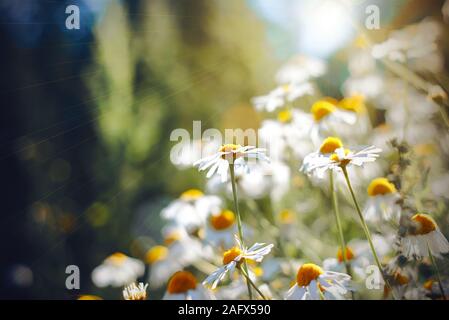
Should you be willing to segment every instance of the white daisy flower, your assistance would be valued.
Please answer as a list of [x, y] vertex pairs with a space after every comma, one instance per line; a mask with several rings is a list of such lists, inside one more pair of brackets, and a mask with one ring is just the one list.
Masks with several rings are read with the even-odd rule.
[[206, 177], [210, 178], [216, 173], [220, 176], [222, 182], [227, 182], [229, 167], [232, 163], [236, 169], [242, 168], [244, 170], [248, 172], [249, 168], [246, 160], [252, 160], [254, 161], [258, 159], [269, 162], [268, 158], [265, 154], [265, 149], [259, 148], [252, 146], [244, 146], [233, 144], [225, 144], [220, 147], [219, 151], [215, 154], [195, 162], [194, 166], [198, 166], [198, 171], [208, 170]]
[[119, 287], [127, 285], [133, 282], [144, 274], [145, 270], [145, 266], [143, 262], [137, 259], [132, 258], [122, 253], [118, 252], [107, 257], [102, 264], [96, 267], [92, 272], [91, 276], [92, 280], [97, 287], [104, 287], [108, 286]]
[[324, 74], [327, 68], [326, 63], [322, 60], [317, 58], [299, 55], [292, 58], [280, 68], [276, 74], [275, 78], [277, 82], [281, 84], [290, 83], [302, 83], [312, 78], [316, 78]]
[[200, 260], [210, 258], [212, 254], [210, 248], [205, 246], [198, 240], [189, 236], [183, 228], [176, 225], [172, 225], [163, 229], [164, 240], [165, 246], [159, 245], [153, 247], [148, 250], [146, 254], [146, 262], [150, 265], [149, 282], [151, 287], [155, 288], [159, 287], [166, 282], [173, 273]]
[[220, 281], [222, 281], [227, 274], [232, 274], [235, 270], [236, 266], [238, 269], [245, 259], [246, 261], [251, 260], [257, 262], [261, 262], [264, 256], [270, 253], [270, 252], [274, 244], [256, 243], [248, 249], [248, 248], [243, 247], [241, 243], [237, 237], [235, 238], [238, 245], [223, 253], [223, 266], [218, 269], [206, 278], [203, 283], [206, 287], [210, 287], [211, 289], [215, 289]]
[[123, 289], [123, 296], [125, 300], [146, 300], [147, 296], [147, 294], [146, 290], [149, 284], [145, 284], [141, 282], [137, 284], [133, 283], [127, 286]]
[[363, 212], [364, 218], [368, 221], [375, 223], [383, 221], [394, 221], [398, 224], [401, 212], [401, 208], [397, 202], [401, 197], [397, 191], [395, 185], [383, 177], [379, 177], [372, 180], [369, 185], [367, 190], [369, 198], [366, 202]]
[[316, 143], [325, 135], [335, 131], [339, 130], [342, 124], [347, 124], [352, 125], [356, 123], [357, 117], [355, 113], [337, 107], [337, 102], [332, 99], [324, 99], [316, 102], [312, 105], [311, 110], [313, 121], [312, 125], [309, 132], [313, 142]]
[[[346, 248], [346, 259], [354, 275], [357, 275], [360, 279], [365, 279], [367, 275], [366, 270], [367, 267], [374, 264], [373, 257], [368, 242], [365, 240], [360, 240], [356, 239], [349, 242]], [[344, 263], [343, 254], [341, 248], [338, 249], [336, 258], [328, 258], [323, 261], [323, 269], [338, 272], [345, 272], [346, 268]], [[388, 239], [376, 234], [372, 238], [373, 244], [380, 259], [386, 256], [391, 251], [391, 247], [390, 243], [395, 239]]]
[[329, 271], [325, 271], [320, 267], [312, 263], [306, 263], [301, 266], [298, 271], [295, 284], [289, 289], [285, 297], [286, 300], [343, 300], [345, 295], [351, 290], [350, 285], [351, 276], [341, 273]]
[[161, 212], [162, 218], [166, 219], [186, 228], [190, 231], [196, 228], [203, 226], [211, 212], [214, 212], [220, 209], [222, 202], [219, 197], [212, 195], [204, 195], [204, 193], [196, 189], [189, 189], [181, 194], [179, 198], [173, 201], [165, 208]]
[[168, 283], [166, 291], [164, 295], [163, 300], [210, 300], [214, 299], [213, 295], [197, 281], [196, 277], [190, 272], [186, 271], [178, 271], [172, 275]]
[[313, 87], [310, 83], [306, 82], [307, 83], [296, 84], [298, 83], [291, 83], [280, 86], [273, 90], [265, 96], [259, 96], [252, 99], [252, 102], [258, 111], [265, 111], [272, 112], [288, 103], [293, 101], [305, 95], [312, 95], [314, 92]]
[[408, 234], [401, 238], [400, 241], [403, 255], [410, 259], [411, 258], [420, 258], [429, 256], [429, 250], [433, 256], [438, 257], [449, 252], [449, 242], [441, 232], [438, 226], [432, 217], [426, 214], [418, 213], [411, 217], [411, 225], [409, 229]]
[[310, 134], [311, 128], [314, 122], [311, 116], [299, 110], [284, 110], [279, 112], [276, 120], [267, 120], [263, 121], [259, 130], [259, 136], [261, 144], [266, 147], [270, 152], [270, 158], [273, 160], [288, 160], [289, 150], [293, 152], [295, 156], [301, 159], [313, 150], [314, 146], [310, 140]]
[[224, 210], [218, 213], [210, 215], [208, 221], [206, 225], [205, 234], [205, 241], [216, 247], [227, 249], [233, 246], [234, 242], [234, 236], [237, 232], [236, 216], [233, 211], [228, 210]]
[[375, 161], [379, 156], [379, 154], [382, 150], [373, 146], [365, 147], [358, 151], [353, 151], [349, 149], [345, 149], [339, 139], [334, 137], [328, 137], [322, 144], [319, 151], [308, 155], [304, 160], [300, 170], [308, 174], [313, 174], [320, 178], [324, 177], [325, 170], [341, 170], [342, 167], [348, 167], [352, 165], [361, 167], [366, 163]]

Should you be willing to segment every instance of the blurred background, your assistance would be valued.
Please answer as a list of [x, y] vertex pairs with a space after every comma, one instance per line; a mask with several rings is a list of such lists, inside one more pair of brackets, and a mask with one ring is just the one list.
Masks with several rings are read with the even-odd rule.
[[[353, 0], [345, 10], [330, 0], [319, 12], [312, 7], [319, 1], [303, 0], [80, 0], [62, 1], [40, 0], [0, 0], [1, 73], [0, 78], [1, 123], [0, 146], [1, 194], [0, 235], [1, 253], [0, 266], [0, 298], [72, 299], [81, 293], [100, 293], [91, 282], [90, 273], [110, 252], [121, 251], [138, 257], [143, 254], [135, 239], [157, 244], [161, 223], [158, 212], [172, 199], [188, 188], [201, 187], [204, 177], [192, 169], [177, 170], [169, 160], [171, 130], [178, 128], [192, 130], [192, 120], [202, 120], [202, 128], [258, 128], [261, 119], [250, 104], [251, 97], [269, 91], [274, 85], [273, 75], [276, 69], [291, 56], [300, 53], [322, 58], [328, 62], [331, 76], [319, 79], [318, 85], [326, 95], [341, 98], [341, 86], [348, 74], [345, 58], [348, 46], [356, 36], [352, 21], [364, 22], [366, 5], [375, 4], [380, 7], [381, 29], [371, 35], [382, 42], [389, 31], [421, 20], [427, 16], [441, 17], [442, 0], [395, 0], [375, 1]], [[65, 267], [71, 264], [78, 265], [81, 271], [81, 291], [70, 291], [65, 288]], [[80, 9], [80, 30], [67, 30], [65, 7], [75, 3]], [[445, 57], [449, 51], [446, 24], [440, 46]], [[107, 289], [100, 294], [108, 298]]]

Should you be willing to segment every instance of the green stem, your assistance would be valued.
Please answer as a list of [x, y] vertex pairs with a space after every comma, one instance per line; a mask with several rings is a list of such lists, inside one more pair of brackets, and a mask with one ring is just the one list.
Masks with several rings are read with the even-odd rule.
[[[231, 163], [229, 165], [231, 181], [233, 197], [235, 208], [237, 219], [238, 232], [240, 240], [242, 246], [245, 247], [243, 235], [242, 225], [238, 202], [238, 201], [235, 178], [234, 165], [235, 164]], [[247, 277], [247, 287], [250, 301], [251, 299], [252, 301], [252, 293], [250, 281], [249, 281]], [[243, 267], [244, 271], [247, 273], [248, 269], [246, 260], [244, 260]]]
[[240, 270], [245, 278], [246, 278], [247, 282], [248, 283], [254, 288], [261, 297], [265, 300], [267, 300], [267, 299], [257, 286], [254, 283], [250, 278], [246, 271], [245, 271], [242, 269], [240, 269]]
[[333, 172], [331, 169], [329, 172], [330, 186], [330, 190], [332, 198], [333, 208], [339, 235], [340, 246], [342, 251], [342, 258], [345, 265], [347, 274], [351, 276], [350, 267], [347, 258], [346, 251], [347, 253], [345, 238], [344, 240], [344, 235], [341, 223], [337, 196], [335, 191], [334, 184]]
[[446, 300], [446, 296], [442, 284], [440, 273], [433, 255], [431, 252], [431, 251], [429, 246], [427, 242], [428, 253], [432, 264], [435, 270], [439, 287], [440, 290], [442, 295], [443, 299]]
[[379, 259], [373, 244], [370, 232], [362, 213], [354, 192], [351, 184], [349, 178], [346, 166], [341, 166], [345, 179], [353, 201], [364, 231], [365, 235], [367, 239], [375, 261], [384, 280], [385, 284], [396, 300], [394, 293], [390, 284], [386, 278], [383, 271], [382, 266]]

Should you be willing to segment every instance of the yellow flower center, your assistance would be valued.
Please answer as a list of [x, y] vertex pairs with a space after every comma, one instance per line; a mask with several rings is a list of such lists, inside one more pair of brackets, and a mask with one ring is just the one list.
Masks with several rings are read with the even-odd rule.
[[146, 254], [146, 262], [150, 264], [163, 260], [167, 257], [168, 253], [168, 248], [164, 246], [158, 245], [157, 245], [148, 250]]
[[210, 222], [212, 226], [215, 230], [223, 230], [228, 228], [234, 224], [235, 220], [235, 215], [232, 211], [228, 210], [224, 210], [218, 215], [212, 215], [210, 219]]
[[[346, 260], [349, 261], [354, 258], [354, 254], [351, 248], [350, 247], [346, 247], [345, 253], [346, 255]], [[344, 261], [343, 258], [342, 250], [340, 247], [337, 252], [337, 258], [340, 263]]]
[[120, 265], [124, 263], [128, 257], [125, 254], [118, 252], [115, 253], [106, 258], [107, 261], [115, 265]]
[[409, 278], [407, 276], [400, 274], [402, 273], [396, 272], [393, 276], [394, 279], [397, 284], [401, 285], [405, 285], [409, 283]]
[[361, 95], [356, 95], [342, 99], [337, 106], [342, 109], [346, 111], [357, 113], [359, 114], [364, 112], [366, 110], [364, 102], [364, 97]]
[[184, 192], [180, 195], [180, 199], [187, 201], [197, 200], [197, 199], [202, 197], [203, 196], [204, 196], [203, 192], [197, 189], [190, 189]]
[[289, 84], [284, 84], [283, 86], [282, 84], [282, 89], [284, 93], [288, 93], [291, 87]]
[[[235, 151], [239, 149], [243, 147], [242, 146], [238, 144], [224, 144], [219, 148], [219, 152], [232, 152], [232, 156], [233, 160], [235, 160], [241, 156], [241, 154]], [[226, 160], [227, 159], [229, 159], [230, 155], [228, 154], [226, 155], [222, 155], [222, 158]]]
[[[339, 165], [343, 167], [347, 165], [350, 161], [350, 159], [339, 159], [338, 155], [335, 153], [334, 153], [330, 156], [330, 160], [336, 162], [340, 162]], [[348, 155], [350, 152], [349, 148], [344, 150], [345, 155]]]
[[339, 138], [335, 137], [327, 137], [323, 142], [320, 147], [320, 153], [327, 154], [332, 153], [337, 149], [343, 146], [343, 144], [341, 140]]
[[426, 214], [417, 213], [410, 219], [417, 224], [417, 228], [411, 232], [414, 235], [422, 235], [427, 234], [435, 230], [436, 230], [437, 226], [436, 222], [433, 219], [433, 218]]
[[77, 300], [104, 300], [101, 297], [93, 295], [80, 295]]
[[311, 109], [311, 114], [312, 112], [315, 121], [318, 122], [322, 120], [322, 119], [335, 111], [336, 109], [335, 105], [327, 101], [321, 100], [315, 103], [314, 103]]
[[283, 123], [287, 123], [291, 121], [292, 119], [292, 115], [291, 111], [287, 110], [284, 110], [279, 112], [277, 118], [279, 122]]
[[167, 246], [181, 239], [181, 234], [179, 232], [175, 231], [173, 231], [165, 236], [164, 241], [164, 242]]
[[368, 40], [365, 35], [360, 35], [355, 39], [354, 44], [357, 48], [362, 49], [367, 48], [369, 44]]
[[307, 263], [302, 265], [298, 271], [297, 276], [297, 285], [301, 287], [309, 285], [311, 281], [316, 280], [320, 275], [324, 273], [322, 269], [318, 266], [312, 263]]
[[[239, 247], [234, 247], [224, 252], [223, 257], [223, 264], [225, 265], [235, 260], [238, 256], [242, 254], [242, 252]], [[241, 259], [240, 262], [244, 260], [242, 259]]]
[[170, 279], [167, 288], [168, 293], [172, 294], [176, 294], [185, 293], [189, 290], [193, 290], [196, 288], [197, 284], [197, 280], [194, 275], [190, 272], [186, 271], [177, 271]]
[[279, 216], [280, 216], [280, 220], [282, 224], [290, 224], [294, 222], [295, 218], [295, 213], [291, 210], [287, 209], [283, 209], [285, 210], [280, 211]]
[[397, 192], [396, 188], [394, 184], [390, 182], [385, 178], [381, 177], [379, 178], [373, 179], [370, 183], [367, 190], [369, 196], [373, 196], [389, 194]]
[[426, 290], [431, 291], [432, 289], [432, 285], [433, 287], [434, 280], [430, 279], [431, 280], [427, 280], [424, 284], [423, 286]]

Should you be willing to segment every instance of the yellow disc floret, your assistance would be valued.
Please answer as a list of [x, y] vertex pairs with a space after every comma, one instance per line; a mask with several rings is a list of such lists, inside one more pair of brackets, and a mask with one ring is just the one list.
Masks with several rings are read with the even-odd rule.
[[370, 183], [367, 190], [369, 196], [385, 195], [397, 192], [396, 188], [394, 184], [388, 181], [389, 180], [383, 177], [379, 178], [373, 179]]
[[172, 231], [174, 232], [171, 232], [165, 236], [164, 241], [165, 245], [170, 245], [176, 241], [180, 240], [182, 237], [180, 233], [181, 232], [176, 231]]
[[279, 122], [283, 123], [287, 123], [291, 121], [292, 119], [292, 115], [291, 111], [287, 110], [284, 110], [279, 112], [277, 117]]
[[[242, 252], [239, 247], [234, 247], [224, 252], [223, 257], [223, 264], [225, 265], [231, 262], [237, 258], [238, 256], [242, 254]], [[242, 261], [243, 259], [239, 260]]]
[[328, 101], [320, 100], [312, 105], [311, 112], [313, 115], [315, 121], [318, 122], [322, 120], [322, 119], [335, 111], [336, 111], [336, 106]]
[[416, 228], [412, 232], [413, 235], [422, 235], [427, 234], [437, 229], [437, 225], [433, 218], [426, 214], [416, 213], [411, 219], [415, 224], [416, 222]]
[[177, 271], [170, 279], [167, 288], [168, 293], [172, 294], [176, 294], [185, 293], [189, 290], [193, 290], [196, 289], [197, 284], [197, 280], [194, 275], [190, 272], [186, 271]]
[[212, 227], [216, 230], [224, 230], [228, 228], [234, 224], [235, 220], [235, 215], [232, 211], [228, 210], [223, 210], [220, 214], [216, 215], [212, 215], [210, 218], [210, 223]]
[[106, 261], [113, 264], [118, 265], [120, 265], [124, 263], [128, 257], [125, 254], [118, 252], [115, 253], [106, 258]]
[[361, 95], [356, 95], [342, 99], [337, 106], [341, 109], [342, 109], [346, 111], [357, 113], [363, 113], [366, 109], [364, 102], [364, 97]]
[[309, 285], [311, 281], [316, 280], [322, 273], [323, 275], [323, 270], [318, 266], [312, 263], [307, 263], [302, 265], [298, 271], [297, 276], [297, 285], [301, 287]]
[[230, 159], [230, 155], [231, 156], [233, 160], [234, 160], [240, 157], [241, 155], [242, 154], [236, 151], [243, 147], [242, 146], [238, 144], [224, 144], [219, 148], [219, 152], [224, 152], [228, 153], [231, 152], [231, 154], [224, 154], [223, 153], [222, 158], [226, 160]]
[[204, 196], [203, 192], [197, 189], [190, 189], [184, 192], [180, 195], [180, 199], [187, 201], [191, 201], [196, 200]]
[[342, 141], [338, 138], [336, 137], [327, 137], [322, 143], [320, 147], [320, 153], [327, 154], [332, 153], [337, 149], [342, 147], [343, 145]]
[[[345, 253], [346, 257], [347, 262], [348, 261], [354, 258], [354, 254], [351, 248], [350, 247], [346, 247]], [[340, 247], [337, 252], [337, 258], [340, 263], [344, 261], [343, 259], [343, 255], [342, 250]]]
[[164, 246], [158, 245], [156, 245], [147, 251], [146, 256], [145, 254], [146, 261], [148, 264], [152, 264], [156, 262], [160, 261], [166, 258], [168, 254], [168, 248]]

